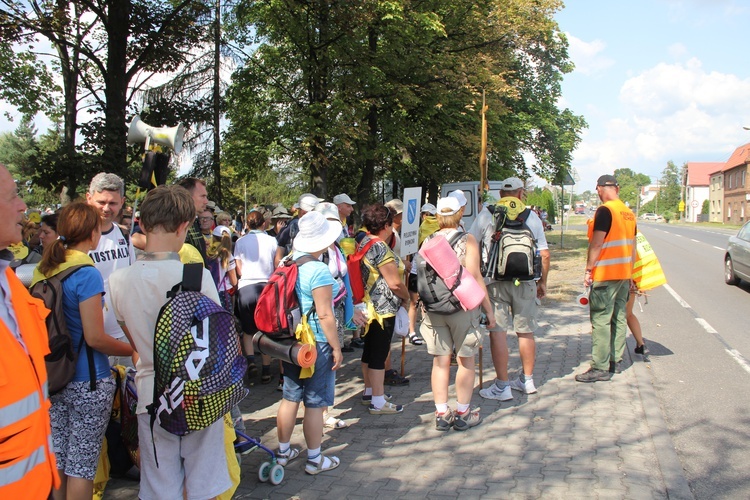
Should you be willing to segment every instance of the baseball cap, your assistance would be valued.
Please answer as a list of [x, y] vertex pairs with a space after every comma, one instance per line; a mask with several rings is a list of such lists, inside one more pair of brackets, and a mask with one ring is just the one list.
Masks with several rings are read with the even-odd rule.
[[447, 196], [438, 200], [436, 210], [436, 215], [448, 216], [453, 215], [460, 211], [461, 207], [459, 200], [455, 197], [451, 196]]
[[214, 228], [212, 234], [217, 237], [222, 237], [224, 233], [226, 233], [231, 235], [231, 232], [230, 228], [224, 225], [219, 225]]
[[597, 186], [619, 186], [619, 185], [616, 179], [613, 175], [609, 175], [607, 174], [599, 177], [597, 181]]
[[343, 203], [351, 205], [353, 205], [357, 203], [351, 199], [347, 194], [342, 193], [337, 195], [333, 197], [333, 203], [337, 205]]
[[421, 208], [420, 212], [423, 213], [428, 213], [431, 215], [435, 215], [436, 213], [436, 206], [430, 203], [425, 203]]
[[394, 211], [396, 215], [397, 215], [403, 212], [403, 202], [399, 199], [393, 199], [391, 200], [385, 204], [385, 206]]
[[516, 177], [510, 177], [504, 180], [503, 180], [501, 185], [500, 190], [507, 191], [514, 191], [519, 189], [524, 188], [524, 182], [520, 179]]
[[339, 222], [341, 222], [338, 208], [335, 204], [328, 202], [319, 202], [313, 211], [322, 213], [328, 220], [334, 219]]
[[460, 206], [462, 207], [466, 205], [467, 201], [466, 197], [463, 191], [459, 189], [452, 191], [448, 196], [454, 198], [458, 200]]
[[290, 219], [291, 217], [288, 212], [284, 206], [278, 206], [273, 210], [271, 219]]
[[309, 193], [305, 193], [300, 196], [299, 201], [299, 208], [308, 212], [313, 211], [316, 205], [324, 199], [319, 198], [313, 194]]

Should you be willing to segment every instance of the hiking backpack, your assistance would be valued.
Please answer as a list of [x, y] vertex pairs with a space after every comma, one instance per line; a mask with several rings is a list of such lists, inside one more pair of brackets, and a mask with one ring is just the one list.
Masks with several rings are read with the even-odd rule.
[[63, 307], [63, 282], [75, 272], [88, 264], [83, 264], [69, 267], [53, 276], [44, 279], [34, 284], [30, 289], [30, 294], [34, 297], [41, 299], [50, 312], [46, 319], [48, 338], [50, 353], [45, 356], [49, 393], [54, 394], [60, 391], [73, 379], [76, 369], [77, 360], [81, 350], [85, 345], [88, 360], [90, 384], [90, 391], [96, 390], [96, 378], [93, 357], [93, 351], [82, 336], [80, 344], [76, 347], [68, 330]]
[[530, 214], [530, 209], [526, 208], [513, 219], [509, 219], [505, 206], [497, 205], [494, 212], [495, 228], [488, 256], [488, 264], [483, 276], [499, 281], [519, 280], [524, 281], [532, 280], [539, 276], [541, 271], [541, 260], [537, 254], [536, 240], [526, 221]]
[[[459, 273], [453, 286], [449, 288], [444, 281], [422, 255], [416, 253], [414, 263], [417, 267], [417, 288], [420, 299], [426, 311], [437, 314], [452, 314], [463, 310], [460, 300], [453, 293], [461, 283], [461, 279], [464, 272], [467, 272], [463, 266], [459, 266]], [[460, 240], [465, 233], [461, 231], [456, 231], [447, 241], [455, 251], [455, 246]], [[430, 238], [435, 237], [434, 233]]]
[[297, 259], [288, 258], [281, 262], [271, 275], [268, 282], [264, 287], [256, 303], [254, 317], [257, 329], [272, 338], [294, 337], [296, 328], [301, 319], [301, 310], [300, 303], [295, 290], [299, 266], [316, 260], [312, 256], [304, 255]]
[[363, 282], [363, 277], [361, 268], [362, 260], [371, 247], [377, 242], [382, 240], [372, 236], [369, 241], [352, 255], [347, 256], [347, 265], [350, 284], [352, 291], [352, 299], [354, 304], [362, 303], [365, 295], [365, 285]]
[[242, 379], [247, 367], [247, 362], [241, 354], [239, 339], [233, 315], [201, 292], [203, 264], [185, 264], [183, 272], [182, 282], [175, 285], [167, 295], [168, 300], [161, 309], [156, 322], [154, 342], [154, 388], [153, 401], [147, 408], [151, 418], [152, 432], [154, 421], [170, 433], [180, 436], [208, 427], [219, 419], [246, 396], [247, 391], [243, 386]]

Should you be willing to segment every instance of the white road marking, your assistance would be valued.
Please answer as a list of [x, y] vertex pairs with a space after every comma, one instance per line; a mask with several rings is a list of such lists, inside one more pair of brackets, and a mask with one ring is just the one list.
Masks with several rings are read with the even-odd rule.
[[702, 243], [701, 241], [694, 239], [691, 238], [691, 241], [698, 243]]
[[704, 319], [698, 316], [696, 311], [667, 284], [664, 285], [664, 287], [682, 307], [687, 309], [691, 313], [698, 324], [708, 333], [712, 334], [723, 346], [728, 355], [734, 359], [740, 366], [743, 369], [750, 374], [750, 361], [746, 358], [738, 351], [729, 345], [709, 323]]
[[718, 246], [714, 246], [712, 247], [718, 250], [724, 251], [725, 249], [726, 248], [716, 247]]

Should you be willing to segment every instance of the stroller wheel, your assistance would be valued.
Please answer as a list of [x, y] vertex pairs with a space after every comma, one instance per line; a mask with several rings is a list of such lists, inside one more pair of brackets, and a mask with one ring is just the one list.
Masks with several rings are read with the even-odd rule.
[[276, 464], [271, 468], [270, 475], [270, 480], [271, 484], [276, 485], [280, 484], [284, 477], [285, 472], [284, 468], [280, 464]]
[[263, 462], [260, 466], [258, 472], [258, 477], [261, 482], [266, 482], [270, 480], [272, 467], [270, 462]]

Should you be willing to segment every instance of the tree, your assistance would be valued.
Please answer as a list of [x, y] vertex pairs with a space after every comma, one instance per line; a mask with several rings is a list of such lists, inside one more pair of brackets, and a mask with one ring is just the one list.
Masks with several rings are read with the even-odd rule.
[[629, 168], [615, 169], [614, 175], [620, 187], [620, 199], [628, 204], [631, 209], [636, 210], [640, 205], [640, 198], [641, 188], [650, 184], [650, 179], [647, 175], [636, 173]]

